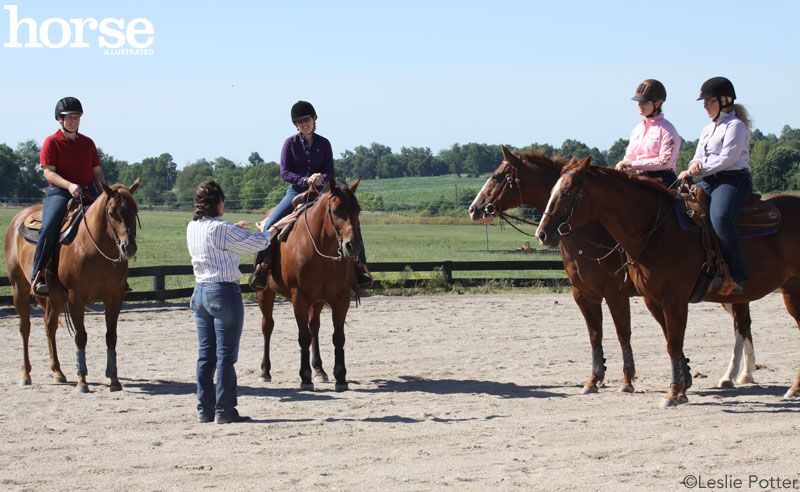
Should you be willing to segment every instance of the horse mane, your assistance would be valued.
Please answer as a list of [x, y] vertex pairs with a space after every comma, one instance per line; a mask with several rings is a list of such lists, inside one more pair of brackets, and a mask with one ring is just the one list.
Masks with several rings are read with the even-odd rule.
[[[649, 188], [672, 199], [676, 196], [677, 191], [665, 187], [658, 179], [636, 174], [630, 174], [617, 170], [613, 168], [596, 165], [589, 165], [586, 172], [592, 175], [605, 175], [617, 179], [623, 180], [644, 187]], [[570, 170], [575, 171], [579, 166], [580, 162], [576, 160], [577, 161], [568, 163], [564, 167], [564, 171]]]
[[539, 150], [517, 154], [523, 161], [527, 161], [538, 165], [542, 165], [560, 170], [569, 163], [566, 159], [558, 155], [551, 159], [545, 155], [544, 151]]

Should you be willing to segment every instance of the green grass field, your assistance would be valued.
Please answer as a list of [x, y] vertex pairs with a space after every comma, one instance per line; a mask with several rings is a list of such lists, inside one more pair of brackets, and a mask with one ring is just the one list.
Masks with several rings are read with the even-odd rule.
[[[365, 213], [362, 217], [362, 233], [369, 262], [422, 261], [468, 261], [489, 260], [506, 261], [531, 259], [532, 255], [512, 253], [529, 239], [513, 229], [493, 225], [486, 228], [482, 225], [470, 223], [466, 216], [461, 223], [440, 225], [425, 224], [416, 219]], [[189, 265], [190, 259], [185, 240], [186, 226], [191, 219], [191, 214], [186, 212], [152, 211], [140, 210], [141, 227], [137, 232], [138, 248], [137, 259], [129, 263], [130, 267], [164, 265]], [[472, 272], [468, 276], [489, 278], [518, 277], [538, 278], [543, 274], [535, 272], [500, 272]], [[4, 232], [20, 208], [0, 208], [0, 224]], [[187, 277], [168, 277], [167, 289], [193, 286], [193, 278]], [[152, 281], [148, 278], [130, 278], [130, 284], [134, 290], [150, 290]], [[259, 214], [229, 213], [224, 218], [233, 222], [246, 219], [254, 222], [260, 219]], [[404, 274], [376, 274], [377, 279], [393, 279]], [[251, 262], [254, 255], [242, 255], [242, 263]], [[10, 295], [10, 287], [0, 288], [0, 295]], [[5, 261], [0, 266], [0, 275], [6, 276]]]
[[457, 196], [463, 198], [465, 192], [470, 192], [471, 198], [481, 189], [489, 175], [476, 178], [464, 176], [460, 177], [453, 175], [442, 175], [444, 176], [398, 178], [363, 180], [359, 186], [358, 191], [378, 194], [382, 197], [385, 205], [395, 207], [401, 205], [417, 206], [441, 199], [455, 201]]

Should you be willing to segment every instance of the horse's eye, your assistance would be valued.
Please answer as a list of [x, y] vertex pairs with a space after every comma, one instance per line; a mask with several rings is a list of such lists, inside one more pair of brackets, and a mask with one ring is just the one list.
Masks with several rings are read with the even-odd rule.
[[492, 175], [492, 180], [497, 183], [499, 183], [503, 181], [503, 179], [502, 175], [496, 174], [494, 175]]

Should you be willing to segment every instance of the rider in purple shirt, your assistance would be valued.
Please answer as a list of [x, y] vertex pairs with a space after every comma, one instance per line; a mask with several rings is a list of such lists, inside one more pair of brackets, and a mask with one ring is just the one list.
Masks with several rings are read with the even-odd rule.
[[[281, 153], [280, 173], [282, 178], [289, 184], [285, 195], [264, 223], [265, 230], [293, 211], [292, 201], [296, 196], [309, 189], [309, 183], [319, 188], [330, 180], [334, 173], [333, 153], [329, 140], [315, 132], [317, 115], [313, 106], [307, 101], [298, 101], [291, 109], [291, 118], [298, 132], [285, 140]], [[256, 269], [250, 281], [252, 287], [258, 290], [265, 288], [269, 267], [270, 257], [268, 248], [257, 255], [255, 261]], [[356, 264], [356, 277], [359, 288], [363, 290], [371, 287], [372, 279], [366, 267], [364, 247]]]

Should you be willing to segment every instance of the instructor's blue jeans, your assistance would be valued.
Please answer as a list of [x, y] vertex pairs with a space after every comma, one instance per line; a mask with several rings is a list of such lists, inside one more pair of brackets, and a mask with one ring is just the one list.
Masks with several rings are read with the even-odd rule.
[[753, 190], [751, 175], [746, 169], [738, 171], [723, 171], [716, 174], [704, 177], [700, 184], [710, 197], [710, 213], [712, 225], [719, 241], [724, 258], [729, 267], [731, 275], [734, 281], [741, 285], [747, 281], [747, 269], [735, 223], [741, 214]]
[[40, 271], [44, 263], [54, 250], [57, 244], [60, 231], [61, 225], [66, 214], [68, 202], [73, 197], [68, 190], [50, 184], [47, 189], [42, 214], [42, 224], [39, 237], [34, 254], [31, 282], [32, 283], [37, 272]]
[[[237, 407], [237, 379], [234, 365], [237, 361], [240, 341], [243, 325], [244, 311], [239, 283], [228, 282], [224, 283], [197, 283], [190, 302], [197, 328], [199, 347], [197, 365], [197, 382], [198, 414], [208, 416], [215, 415], [230, 418], [238, 416]], [[216, 370], [216, 386], [212, 379]]]

